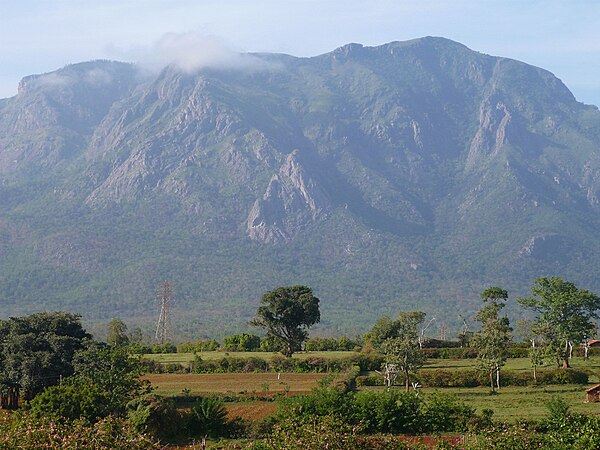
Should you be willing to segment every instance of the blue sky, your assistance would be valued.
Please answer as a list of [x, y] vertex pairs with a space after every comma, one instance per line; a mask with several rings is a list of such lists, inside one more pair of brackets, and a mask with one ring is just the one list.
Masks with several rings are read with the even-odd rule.
[[[213, 54], [224, 48], [240, 51], [281, 52], [299, 56], [310, 56], [326, 52], [350, 42], [377, 45], [396, 40], [404, 40], [430, 35], [451, 38], [483, 53], [514, 58], [549, 70], [562, 79], [580, 101], [600, 105], [600, 1], [566, 0], [562, 1], [512, 0], [362, 0], [106, 0], [0, 0], [0, 98], [15, 95], [19, 79], [26, 75], [51, 71], [70, 63], [102, 58], [125, 60], [142, 60], [152, 54], [170, 32], [180, 36], [208, 36], [207, 45]], [[194, 39], [195, 51], [202, 52], [203, 39]]]

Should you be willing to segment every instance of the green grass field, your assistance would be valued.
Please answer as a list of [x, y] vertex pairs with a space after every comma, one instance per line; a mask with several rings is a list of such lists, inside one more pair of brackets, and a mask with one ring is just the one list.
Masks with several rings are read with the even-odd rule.
[[573, 412], [593, 414], [600, 414], [600, 403], [585, 403], [585, 395], [584, 390], [589, 386], [571, 385], [548, 386], [502, 387], [497, 394], [491, 395], [489, 387], [465, 388], [447, 388], [441, 389], [423, 388], [422, 392], [426, 394], [436, 391], [458, 395], [459, 399], [473, 407], [480, 413], [484, 409], [492, 409], [496, 418], [512, 421], [519, 418], [541, 418], [547, 414], [545, 403], [556, 397], [565, 401]]
[[[497, 395], [491, 395], [488, 387], [466, 388], [437, 388], [442, 392], [454, 394], [480, 412], [484, 409], [493, 409], [496, 419], [514, 420], [520, 418], [540, 418], [547, 414], [545, 403], [555, 397], [562, 399], [568, 404], [573, 412], [593, 414], [600, 414], [600, 403], [585, 403], [584, 389], [600, 381], [600, 355], [587, 360], [580, 358], [572, 358], [572, 367], [589, 369], [592, 373], [589, 386], [572, 385], [548, 386], [502, 387]], [[191, 394], [224, 393], [237, 395], [241, 393], [250, 394], [269, 395], [282, 392], [299, 393], [309, 392], [324, 374], [282, 374], [279, 381], [275, 373], [250, 373], [248, 374], [159, 374], [147, 376], [155, 388], [157, 393], [163, 395], [177, 395], [188, 389]], [[430, 359], [423, 368], [430, 369], [466, 369], [475, 368], [477, 363], [476, 359]], [[227, 356], [273, 358], [277, 353], [257, 352], [200, 352], [202, 359], [213, 360]], [[189, 364], [194, 358], [194, 354], [151, 354], [143, 357], [163, 363], [174, 363]], [[294, 354], [294, 358], [304, 359], [308, 357], [336, 358], [353, 355], [353, 352], [310, 352]], [[532, 370], [529, 358], [508, 359], [505, 369], [516, 370]], [[437, 389], [424, 387], [421, 392], [426, 395]], [[382, 389], [373, 387], [368, 387], [364, 389]], [[545, 368], [554, 368], [553, 364]]]

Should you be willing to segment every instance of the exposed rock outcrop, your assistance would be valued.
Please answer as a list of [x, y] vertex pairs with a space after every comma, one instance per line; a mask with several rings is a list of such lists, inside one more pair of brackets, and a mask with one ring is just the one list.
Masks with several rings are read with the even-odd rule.
[[247, 233], [250, 238], [267, 243], [275, 243], [289, 240], [300, 230], [307, 225], [316, 221], [325, 216], [331, 207], [331, 203], [327, 195], [314, 179], [310, 178], [298, 160], [298, 151], [294, 150], [285, 160], [278, 173], [273, 175], [262, 198], [256, 200], [248, 215], [247, 222]]

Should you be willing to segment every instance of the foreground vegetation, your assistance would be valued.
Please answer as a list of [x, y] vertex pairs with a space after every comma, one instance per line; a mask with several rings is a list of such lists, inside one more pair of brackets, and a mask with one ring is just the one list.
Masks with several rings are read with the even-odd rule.
[[[362, 339], [307, 340], [309, 327], [320, 319], [319, 301], [305, 285], [280, 288], [265, 294], [254, 323], [266, 329], [266, 338], [245, 334], [227, 337], [221, 345], [212, 340], [191, 345], [193, 352], [177, 353], [138, 355], [143, 347], [126, 335], [127, 327], [116, 319], [109, 324], [108, 344], [94, 341], [82, 327], [78, 316], [64, 313], [42, 313], [0, 322], [0, 407], [17, 411], [0, 416], [1, 448], [153, 448], [165, 444], [186, 444], [209, 439], [215, 448], [280, 449], [334, 448], [339, 449], [468, 448], [597, 448], [600, 438], [599, 403], [583, 404], [583, 389], [599, 379], [600, 360], [586, 336], [582, 349], [575, 346], [592, 330], [600, 299], [559, 279], [539, 279], [534, 294], [542, 299], [523, 299], [523, 303], [539, 309], [540, 317], [527, 328], [532, 346], [514, 343], [509, 319], [499, 315], [508, 297], [507, 291], [493, 286], [481, 294], [484, 305], [474, 318], [481, 323], [480, 330], [469, 334], [465, 328], [457, 341], [426, 340], [423, 334], [433, 319], [426, 323], [423, 311], [401, 311], [396, 318], [382, 317]], [[568, 310], [573, 317], [556, 326], [552, 326]], [[171, 353], [177, 348], [165, 342], [159, 347]], [[338, 352], [322, 351], [334, 347]]]

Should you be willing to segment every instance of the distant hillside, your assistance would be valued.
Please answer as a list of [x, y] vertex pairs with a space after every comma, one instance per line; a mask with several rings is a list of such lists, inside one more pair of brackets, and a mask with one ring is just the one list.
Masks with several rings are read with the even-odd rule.
[[134, 65], [109, 61], [95, 61], [71, 65], [51, 73], [23, 78], [16, 97], [0, 101], [0, 317], [47, 309], [66, 309], [82, 313], [88, 322], [101, 322], [117, 316], [129, 323], [149, 324], [157, 314], [156, 288], [161, 280], [169, 279], [176, 285], [176, 329], [181, 336], [220, 334], [244, 328], [264, 291], [282, 284], [310, 284], [322, 302], [322, 329], [358, 333], [380, 316], [404, 309], [423, 309], [452, 326], [479, 307], [478, 292], [491, 284], [501, 285], [514, 295], [526, 293], [534, 277], [559, 274], [589, 289], [600, 291], [596, 268], [600, 263], [600, 113], [596, 107], [579, 104], [561, 81], [547, 71], [516, 61], [477, 53], [456, 42], [432, 37], [372, 47], [350, 44], [311, 59], [274, 54], [252, 54], [253, 66], [229, 70], [205, 69], [190, 74], [169, 66], [156, 76], [143, 73]]

